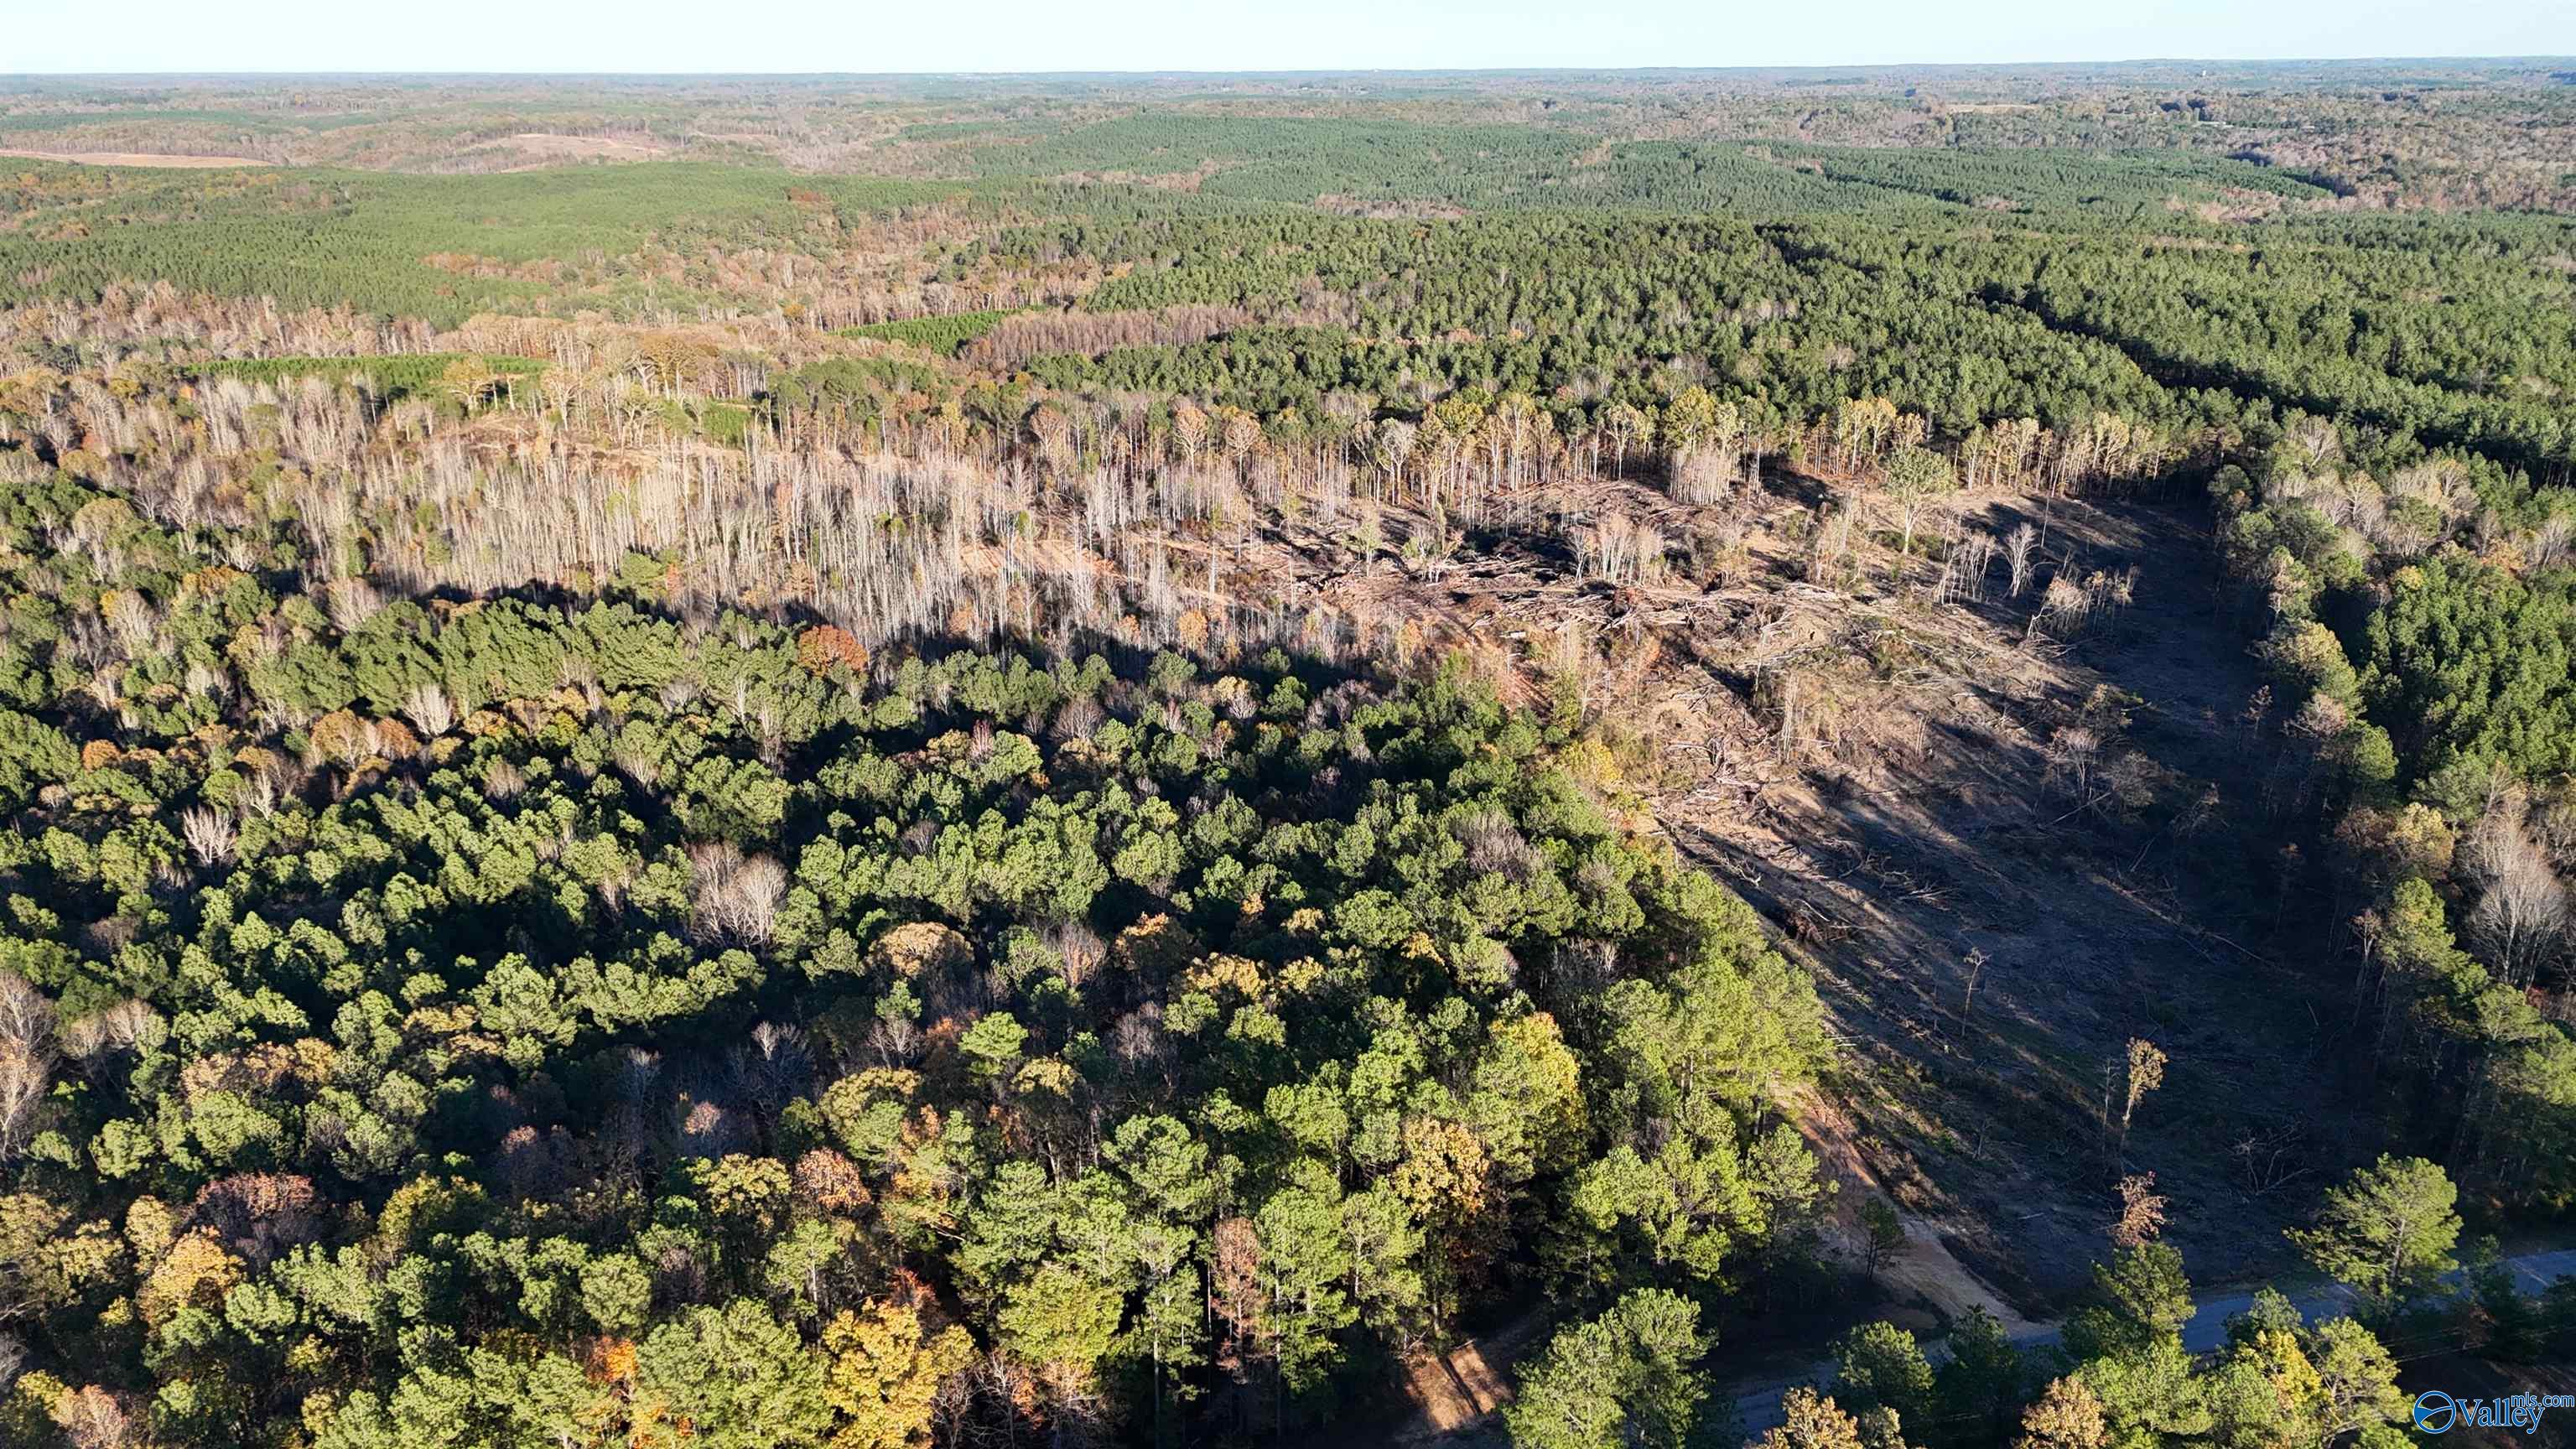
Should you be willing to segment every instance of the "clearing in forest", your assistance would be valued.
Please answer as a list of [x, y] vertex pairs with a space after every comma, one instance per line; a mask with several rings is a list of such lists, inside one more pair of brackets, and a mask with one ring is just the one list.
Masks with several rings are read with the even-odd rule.
[[130, 152], [58, 152], [28, 149], [0, 149], [0, 157], [38, 160], [89, 166], [175, 169], [221, 169], [270, 166], [270, 162], [246, 157]]
[[583, 136], [557, 133], [531, 132], [515, 134], [497, 144], [530, 157], [529, 170], [556, 161], [638, 161], [655, 159], [668, 153], [669, 148], [658, 143], [627, 138]]

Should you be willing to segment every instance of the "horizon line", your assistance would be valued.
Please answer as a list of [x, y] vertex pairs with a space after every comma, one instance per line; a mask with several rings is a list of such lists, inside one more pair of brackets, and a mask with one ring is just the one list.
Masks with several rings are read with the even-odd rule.
[[515, 79], [546, 78], [589, 79], [855, 80], [904, 79], [1233, 77], [1238, 78], [1382, 76], [1675, 76], [1814, 72], [1957, 70], [2003, 71], [2069, 67], [2374, 65], [2441, 64], [2536, 65], [2576, 62], [2576, 51], [2571, 53], [2259, 56], [2150, 56], [1992, 61], [1932, 60], [1706, 65], [1623, 65], [1367, 66], [1242, 69], [1185, 66], [1118, 69], [957, 69], [758, 71], [515, 69], [473, 70], [342, 68], [283, 70], [0, 70], [0, 83], [28, 80]]

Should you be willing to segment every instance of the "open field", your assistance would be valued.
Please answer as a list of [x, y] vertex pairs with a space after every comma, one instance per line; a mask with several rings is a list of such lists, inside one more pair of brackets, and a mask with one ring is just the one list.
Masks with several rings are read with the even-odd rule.
[[538, 132], [524, 132], [511, 135], [491, 148], [511, 152], [522, 158], [521, 169], [534, 169], [568, 161], [639, 161], [656, 159], [670, 154], [668, 145], [617, 137], [572, 135]]
[[166, 169], [221, 169], [268, 166], [270, 162], [242, 157], [126, 152], [58, 152], [18, 149], [0, 149], [0, 157], [31, 159], [72, 165]]

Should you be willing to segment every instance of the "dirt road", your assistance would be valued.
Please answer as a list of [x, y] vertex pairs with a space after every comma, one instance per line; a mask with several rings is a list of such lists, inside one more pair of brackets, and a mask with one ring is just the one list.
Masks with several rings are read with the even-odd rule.
[[[1806, 1373], [1784, 1377], [1773, 1375], [1730, 1386], [1747, 1437], [1754, 1438], [1780, 1423], [1779, 1398], [1794, 1386], [1830, 1384], [1836, 1368], [1827, 1358], [1812, 1365]], [[2194, 1314], [2181, 1330], [2185, 1348], [2196, 1354], [2212, 1352], [2225, 1344], [2228, 1321], [2251, 1308], [2255, 1295], [2250, 1291], [2196, 1299]], [[2527, 1294], [2538, 1294], [2558, 1278], [2576, 1276], [2576, 1248], [2533, 1252], [2504, 1260], [2518, 1287]], [[2292, 1302], [2309, 1321], [2350, 1315], [2357, 1303], [2353, 1291], [2339, 1284], [2327, 1284], [2289, 1294]], [[2015, 1345], [2028, 1354], [2056, 1346], [2063, 1324], [2051, 1322], [2008, 1331]], [[2457, 1344], [2391, 1344], [2401, 1361], [2456, 1349]], [[1937, 1364], [1946, 1358], [1946, 1344], [1927, 1344], [1926, 1354]], [[2448, 1280], [2456, 1287], [2464, 1284], [2466, 1274], [2454, 1273]]]

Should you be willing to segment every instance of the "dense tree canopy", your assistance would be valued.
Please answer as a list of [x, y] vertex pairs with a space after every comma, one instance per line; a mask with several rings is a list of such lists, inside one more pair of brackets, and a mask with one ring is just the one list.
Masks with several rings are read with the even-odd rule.
[[[1382, 1409], [1391, 1368], [1507, 1309], [1534, 1316], [1506, 1431], [1527, 1446], [1697, 1446], [1734, 1437], [1708, 1367], [1718, 1330], [1822, 1259], [1833, 1195], [1790, 1113], [1829, 1063], [1824, 1006], [1738, 898], [1685, 863], [1645, 809], [1640, 756], [1679, 743], [1804, 791], [1792, 691], [1809, 667], [1908, 679], [1919, 625], [1993, 626], [1986, 578], [2006, 550], [2020, 658], [2057, 660], [2060, 624], [2138, 584], [2076, 573], [2051, 512], [2070, 493], [2208, 495], [2230, 606], [2272, 674], [2239, 721], [2278, 862], [2274, 933], [2322, 945], [2287, 965], [2374, 1131], [2308, 1147], [2317, 1182], [2388, 1145], [2288, 1241], [2391, 1313], [2433, 1292], [2468, 1212], [2543, 1214], [2576, 1204], [2575, 686], [2576, 231], [2564, 76], [2418, 62], [2377, 81], [2326, 68], [1889, 75], [1184, 81], [610, 82], [568, 98], [454, 81], [316, 82], [321, 101], [0, 85], [0, 141], [245, 146], [278, 165], [108, 171], [28, 157], [0, 181], [0, 1441], [13, 1446], [804, 1446], [1288, 1440]], [[2213, 1355], [2184, 1349], [2193, 1293], [2151, 1199], [2041, 1355], [1969, 1312], [1938, 1347], [1884, 1322], [1836, 1338], [1832, 1382], [1789, 1398], [1773, 1449], [2149, 1449], [2393, 1443], [2395, 1362], [2372, 1331], [2264, 1298]], [[1773, 734], [1674, 742], [1628, 692], [1729, 618], [1784, 650], [1695, 665], [1693, 703]], [[2478, 1281], [2496, 1339], [2544, 1352], [2576, 1310]], [[2141, 1035], [2101, 1119], [2115, 1157], [2167, 1058]], [[2051, 780], [2129, 705], [2106, 683], [2050, 747]], [[1865, 1266], [1910, 1241], [1895, 1202], [1870, 1196]], [[2014, 534], [1959, 527], [1961, 501], [2027, 509]]]
[[[1403, 1346], [1533, 1267], [1590, 1296], [1650, 1283], [1715, 1298], [1804, 1231], [1814, 1166], [1773, 1105], [1819, 1058], [1817, 1002], [1728, 893], [1621, 827], [1586, 745], [1453, 676], [1392, 693], [1274, 655], [1210, 669], [1169, 653], [1142, 669], [971, 652], [865, 664], [849, 644], [737, 615], [686, 629], [630, 602], [382, 602], [334, 621], [286, 569], [232, 569], [108, 495], [59, 479], [7, 503], [14, 575], [0, 991], [36, 1092], [6, 1100], [11, 1317], [45, 1363], [189, 1443], [525, 1442], [608, 1430], [754, 1446], [913, 1443], [934, 1413], [1144, 1424], [1321, 1413], [1348, 1367]], [[65, 693], [64, 603], [155, 619], [120, 646], [136, 676], [198, 679], [119, 721]], [[61, 528], [91, 540], [79, 555], [23, 546]]]

